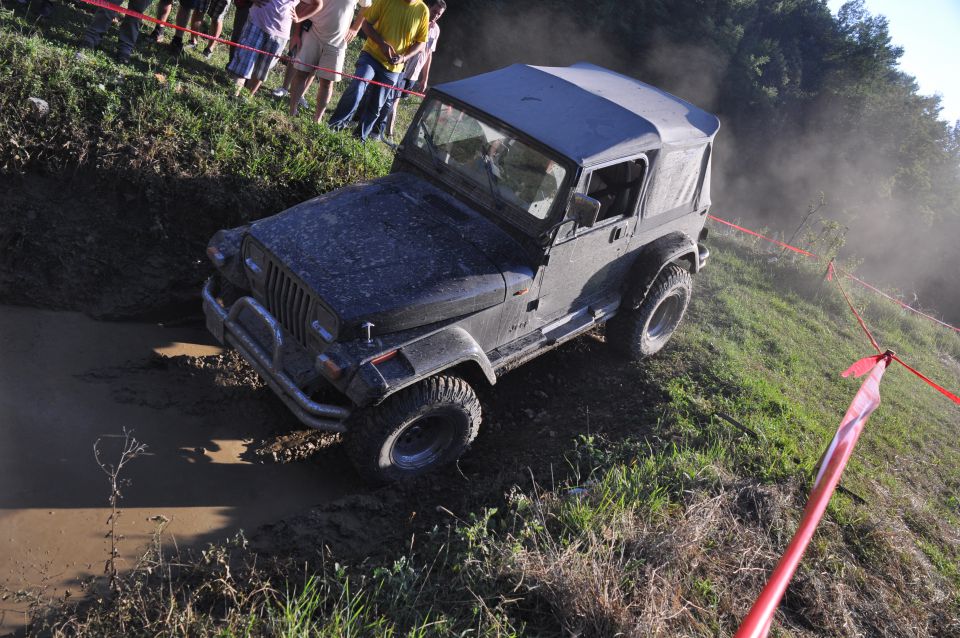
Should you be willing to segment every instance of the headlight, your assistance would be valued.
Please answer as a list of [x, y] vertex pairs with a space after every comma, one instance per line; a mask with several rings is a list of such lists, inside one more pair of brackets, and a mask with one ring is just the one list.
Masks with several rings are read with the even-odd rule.
[[222, 274], [228, 281], [240, 286], [246, 286], [245, 278], [239, 264], [241, 248], [244, 237], [248, 229], [248, 225], [237, 228], [217, 231], [211, 239], [206, 250], [207, 255], [211, 262]]

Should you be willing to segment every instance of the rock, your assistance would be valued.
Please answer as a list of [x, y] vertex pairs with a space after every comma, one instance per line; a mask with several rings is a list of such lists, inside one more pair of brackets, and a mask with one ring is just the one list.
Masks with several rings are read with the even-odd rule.
[[524, 413], [528, 419], [534, 419], [537, 413], [533, 410], [528, 408], [523, 410]]
[[45, 118], [49, 114], [50, 110], [49, 104], [45, 100], [34, 97], [27, 98], [27, 104], [30, 111], [30, 114], [33, 119], [38, 120]]

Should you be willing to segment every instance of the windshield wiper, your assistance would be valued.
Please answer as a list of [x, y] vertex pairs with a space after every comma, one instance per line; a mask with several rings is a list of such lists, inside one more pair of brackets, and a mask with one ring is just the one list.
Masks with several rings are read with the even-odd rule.
[[488, 180], [489, 188], [497, 210], [502, 210], [504, 207], [504, 202], [497, 183], [499, 181], [494, 172], [494, 168], [487, 149], [484, 150], [483, 157], [483, 163]]
[[432, 133], [428, 130], [424, 120], [421, 119], [418, 124], [429, 151], [433, 163], [438, 172], [442, 171], [444, 164], [439, 157], [439, 151], [433, 139]]

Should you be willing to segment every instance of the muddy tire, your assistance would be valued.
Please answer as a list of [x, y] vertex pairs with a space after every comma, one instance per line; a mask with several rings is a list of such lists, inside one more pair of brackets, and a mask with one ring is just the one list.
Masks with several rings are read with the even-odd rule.
[[608, 343], [617, 351], [635, 361], [639, 361], [656, 353], [664, 347], [682, 320], [692, 295], [692, 277], [685, 269], [673, 264], [668, 264], [662, 271], [637, 310], [626, 310], [616, 315], [608, 322], [606, 334]]
[[357, 415], [346, 436], [346, 444], [349, 457], [363, 478], [374, 483], [392, 482], [418, 476], [454, 461], [466, 450], [477, 434], [481, 419], [481, 408], [474, 391], [466, 381], [456, 376], [438, 375], [422, 381], [391, 396], [381, 405], [364, 410]]

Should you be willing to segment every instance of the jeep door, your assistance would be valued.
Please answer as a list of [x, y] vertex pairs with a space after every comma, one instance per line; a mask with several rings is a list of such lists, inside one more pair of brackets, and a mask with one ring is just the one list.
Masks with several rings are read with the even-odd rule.
[[561, 227], [548, 254], [548, 261], [542, 272], [539, 294], [537, 318], [540, 325], [581, 309], [599, 300], [604, 300], [614, 292], [628, 264], [625, 257], [636, 222], [638, 206], [646, 180], [647, 170], [647, 156], [640, 156], [585, 169], [576, 191], [598, 200], [601, 206], [596, 223], [591, 227], [577, 228], [574, 222]]

